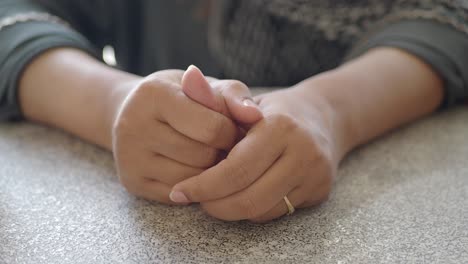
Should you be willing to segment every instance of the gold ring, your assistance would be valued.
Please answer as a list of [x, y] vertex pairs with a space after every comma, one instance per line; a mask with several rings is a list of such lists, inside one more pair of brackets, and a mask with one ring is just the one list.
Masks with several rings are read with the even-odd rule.
[[287, 215], [290, 215], [294, 213], [295, 212], [295, 208], [291, 203], [287, 197], [286, 195], [284, 198], [284, 200], [288, 208], [288, 212]]

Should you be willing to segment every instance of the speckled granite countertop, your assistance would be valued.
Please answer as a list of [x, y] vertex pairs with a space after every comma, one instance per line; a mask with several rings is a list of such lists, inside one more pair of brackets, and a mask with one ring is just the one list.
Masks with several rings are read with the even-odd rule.
[[224, 223], [208, 217], [196, 207], [168, 207], [137, 199], [126, 193], [117, 181], [110, 154], [57, 131], [29, 124], [0, 124], [0, 263], [325, 263], [468, 263], [468, 108], [459, 108], [422, 121], [379, 140], [355, 152], [343, 163], [331, 200], [318, 208], [302, 210], [292, 216], [264, 225], [256, 225], [244, 222]]

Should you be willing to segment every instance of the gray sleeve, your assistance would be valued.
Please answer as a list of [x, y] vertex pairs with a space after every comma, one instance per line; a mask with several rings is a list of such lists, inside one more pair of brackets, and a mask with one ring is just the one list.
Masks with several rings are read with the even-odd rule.
[[[18, 82], [24, 69], [35, 57], [52, 48], [59, 47], [73, 47], [87, 52], [95, 57], [99, 57], [99, 48], [112, 36], [107, 36], [103, 32], [109, 24], [104, 13], [92, 12], [92, 7], [98, 8], [87, 1], [47, 0], [26, 1], [22, 0], [0, 0], [0, 121], [21, 119], [22, 117], [17, 95]], [[28, 19], [32, 13], [34, 17], [52, 16], [54, 20], [42, 19]], [[18, 19], [22, 14], [26, 19]]]
[[355, 57], [372, 48], [382, 46], [396, 47], [417, 56], [433, 68], [442, 78], [444, 82], [445, 95], [442, 109], [468, 98], [468, 35], [448, 25], [434, 21], [422, 20], [407, 20], [393, 23], [363, 39], [352, 51], [349, 58]]

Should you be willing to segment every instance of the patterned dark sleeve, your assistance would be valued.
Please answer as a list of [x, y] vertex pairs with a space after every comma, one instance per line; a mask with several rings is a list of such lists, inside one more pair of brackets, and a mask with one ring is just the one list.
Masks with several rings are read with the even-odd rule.
[[[40, 54], [52, 48], [59, 47], [72, 47], [83, 50], [97, 57], [99, 53], [97, 47], [104, 42], [102, 32], [107, 24], [105, 20], [106, 16], [105, 12], [100, 12], [100, 21], [90, 15], [92, 7], [96, 8], [96, 4], [92, 5], [83, 1], [53, 1], [39, 0], [35, 1], [15, 0], [0, 0], [0, 121], [21, 119], [21, 112], [17, 97], [17, 88], [20, 77], [27, 64]], [[96, 36], [101, 36], [99, 40]]]
[[369, 31], [363, 35], [351, 51], [348, 59], [355, 57], [372, 48], [382, 46], [395, 47], [406, 51], [420, 58], [433, 68], [444, 79], [445, 97], [442, 107], [447, 107], [468, 99], [468, 13], [461, 3], [457, 5], [456, 1], [447, 1], [452, 5], [444, 5], [442, 1], [436, 1], [440, 5], [430, 5], [428, 1], [407, 1], [406, 4], [401, 3], [397, 6], [386, 16], [373, 27], [369, 27]]
[[212, 45], [226, 75], [246, 82], [251, 85], [264, 86], [289, 86], [319, 73], [338, 67], [343, 61], [359, 55], [372, 48], [379, 46], [388, 46], [400, 48], [417, 56], [435, 69], [445, 81], [445, 97], [443, 106], [449, 106], [468, 97], [468, 0], [317, 0], [313, 1], [301, 0], [241, 0], [233, 1], [225, 0], [220, 8], [224, 11], [217, 19], [211, 35]]

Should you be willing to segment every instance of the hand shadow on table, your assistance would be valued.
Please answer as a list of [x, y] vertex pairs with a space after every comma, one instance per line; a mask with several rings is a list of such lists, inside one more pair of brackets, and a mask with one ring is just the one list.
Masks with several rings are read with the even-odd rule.
[[[126, 237], [126, 243], [134, 242], [132, 251], [145, 251], [143, 255], [150, 259], [164, 254], [180, 260], [196, 256], [213, 259], [232, 256], [234, 261], [242, 261], [238, 256], [243, 256], [248, 260], [265, 258], [264, 252], [268, 252], [271, 259], [285, 259], [284, 253], [288, 250], [318, 258], [343, 231], [340, 223], [348, 218], [352, 218], [357, 210], [363, 210], [377, 198], [403, 186], [417, 177], [424, 177], [420, 170], [440, 170], [442, 166], [449, 166], [454, 160], [441, 154], [456, 149], [461, 137], [459, 131], [463, 127], [461, 115], [467, 121], [468, 114], [466, 109], [455, 109], [429, 118], [390, 134], [356, 151], [342, 164], [334, 190], [329, 201], [318, 207], [300, 210], [293, 215], [262, 225], [248, 223], [244, 221], [228, 223], [216, 220], [206, 215], [195, 205], [186, 207], [166, 206], [136, 198], [127, 193], [118, 183], [110, 154], [98, 148], [91, 146], [63, 133], [34, 125], [18, 124], [10, 126], [0, 125], [2, 142], [7, 140], [11, 146], [18, 147], [17, 156], [28, 155], [28, 160], [38, 159], [47, 166], [53, 164], [59, 160], [71, 161], [68, 165], [88, 172], [83, 174], [78, 171], [58, 176], [66, 183], [76, 183], [76, 176], [80, 182], [77, 190], [87, 194], [83, 201], [94, 206], [88, 213], [96, 214], [92, 221], [84, 224], [102, 224], [101, 218], [114, 225], [113, 231], [100, 228], [101, 232], [113, 232], [117, 242]], [[74, 195], [67, 203], [73, 203]], [[62, 195], [67, 200], [67, 194]]]

